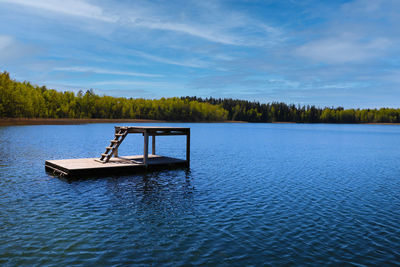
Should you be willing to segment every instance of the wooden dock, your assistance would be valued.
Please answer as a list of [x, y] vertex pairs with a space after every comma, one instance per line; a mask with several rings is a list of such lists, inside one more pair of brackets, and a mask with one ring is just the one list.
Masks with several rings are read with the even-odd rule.
[[[61, 160], [47, 160], [45, 163], [45, 169], [54, 174], [67, 177], [78, 176], [95, 175], [99, 174], [103, 175], [127, 173], [133, 173], [141, 170], [177, 167], [180, 166], [189, 166], [190, 162], [190, 128], [174, 127], [133, 127], [135, 126], [124, 127], [116, 126], [115, 129], [114, 139], [110, 141], [110, 145], [106, 147], [106, 151], [98, 158], [63, 159]], [[180, 159], [156, 155], [156, 136], [168, 136], [179, 135], [186, 135], [186, 159]], [[122, 142], [128, 134], [143, 134], [144, 140], [143, 155], [123, 156], [118, 156], [118, 149]], [[152, 153], [149, 155], [149, 136], [152, 136]]]

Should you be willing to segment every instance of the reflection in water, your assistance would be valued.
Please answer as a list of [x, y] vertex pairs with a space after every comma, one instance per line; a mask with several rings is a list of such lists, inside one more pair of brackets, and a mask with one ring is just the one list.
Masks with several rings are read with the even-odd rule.
[[[150, 219], [149, 222], [154, 222], [154, 215], [158, 216], [160, 220], [164, 220], [169, 217], [180, 216], [185, 213], [193, 212], [193, 196], [194, 188], [192, 184], [192, 177], [189, 169], [179, 169], [175, 170], [170, 170], [145, 173], [131, 176], [115, 177], [107, 180], [107, 191], [115, 197], [115, 206], [120, 207], [122, 202], [124, 207], [131, 209], [138, 213], [146, 214], [147, 213]], [[142, 218], [146, 221], [146, 216]]]

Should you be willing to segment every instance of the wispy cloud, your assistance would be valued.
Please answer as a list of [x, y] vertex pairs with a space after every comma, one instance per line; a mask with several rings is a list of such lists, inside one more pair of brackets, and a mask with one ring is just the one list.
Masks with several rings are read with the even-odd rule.
[[21, 5], [52, 12], [73, 16], [99, 20], [109, 22], [115, 22], [118, 20], [116, 18], [105, 14], [102, 8], [98, 6], [90, 4], [84, 1], [76, 0], [67, 0], [59, 1], [55, 2], [51, 0], [37, 0], [33, 1], [27, 0], [1, 0], [1, 2], [5, 2], [13, 4]]
[[139, 51], [135, 50], [130, 50], [131, 53], [135, 55], [139, 56], [143, 58], [157, 62], [174, 65], [181, 66], [191, 67], [196, 68], [204, 68], [208, 66], [207, 62], [199, 60], [193, 59], [186, 60], [180, 61], [174, 60], [167, 58], [153, 55]]
[[161, 82], [147, 81], [139, 81], [119, 80], [106, 80], [108, 81], [103, 81], [91, 83], [91, 85], [96, 86], [103, 86], [107, 85], [116, 86], [122, 86], [139, 87], [150, 88], [169, 89], [180, 89], [184, 88], [184, 85], [179, 83], [171, 82], [165, 82], [159, 81]]
[[[120, 13], [120, 21], [125, 25], [132, 27], [139, 27], [154, 30], [166, 31], [198, 38], [212, 42], [225, 45], [242, 46], [260, 46], [277, 42], [282, 38], [282, 30], [245, 14], [226, 9], [222, 3], [217, 1], [208, 2], [196, 1], [191, 1], [188, 5], [192, 9], [188, 10], [183, 7], [171, 5], [148, 6], [147, 8], [137, 7], [133, 12], [132, 8]], [[175, 16], [178, 12], [183, 16]]]
[[22, 43], [17, 40], [12, 36], [8, 35], [0, 35], [0, 68], [5, 62], [14, 61], [17, 59], [20, 59], [24, 57], [29, 57], [34, 54], [39, 50], [32, 45], [26, 45]]
[[0, 50], [3, 54], [4, 53], [6, 48], [10, 47], [13, 43], [14, 41], [12, 37], [10, 36], [4, 35], [0, 35]]
[[319, 40], [305, 44], [297, 49], [296, 52], [298, 55], [303, 56], [322, 63], [342, 63], [361, 62], [373, 58], [379, 57], [390, 44], [389, 40], [382, 38], [366, 42], [341, 39], [335, 39], [327, 39]]
[[163, 75], [156, 74], [142, 73], [135, 72], [119, 71], [105, 69], [90, 67], [84, 67], [78, 66], [76, 67], [62, 67], [54, 68], [55, 71], [79, 72], [88, 73], [104, 74], [119, 75], [128, 76], [149, 77], [162, 77]]
[[151, 29], [172, 31], [180, 33], [186, 34], [208, 40], [209, 41], [225, 44], [232, 45], [243, 45], [243, 43], [235, 37], [225, 33], [215, 31], [210, 28], [206, 28], [199, 26], [187, 24], [170, 22], [158, 22], [146, 20], [141, 20], [137, 21], [136, 19], [131, 21], [133, 26], [145, 27]]
[[[142, 8], [133, 4], [133, 8], [128, 8], [124, 7], [125, 10], [116, 10], [112, 13], [106, 11], [110, 9], [99, 5], [95, 5], [83, 0], [65, 0], [55, 3], [51, 0], [38, 0], [34, 1], [26, 0], [0, 0], [0, 2], [25, 6], [48, 12], [61, 14], [79, 18], [92, 19], [105, 22], [117, 24], [123, 26], [145, 28], [149, 30], [157, 30], [173, 32], [203, 39], [212, 42], [228, 45], [248, 46], [255, 45], [261, 45], [274, 39], [279, 33], [278, 29], [247, 17], [242, 14], [226, 14], [227, 10], [202, 10], [204, 13], [208, 11], [212, 13], [206, 20], [196, 21], [192, 19], [187, 19], [183, 21], [177, 21], [175, 16], [171, 16], [173, 10], [165, 8], [164, 12], [160, 12], [163, 8], [151, 6], [152, 7]], [[262, 38], [257, 34], [251, 34], [253, 31], [260, 32], [264, 32], [266, 36]], [[242, 33], [238, 33], [237, 28], [247, 29]], [[212, 8], [216, 9], [218, 5], [214, 4]], [[228, 20], [224, 19], [226, 17], [230, 18]], [[249, 31], [250, 26], [253, 30]], [[252, 38], [248, 35], [250, 32]], [[44, 14], [49, 16], [49, 13]]]

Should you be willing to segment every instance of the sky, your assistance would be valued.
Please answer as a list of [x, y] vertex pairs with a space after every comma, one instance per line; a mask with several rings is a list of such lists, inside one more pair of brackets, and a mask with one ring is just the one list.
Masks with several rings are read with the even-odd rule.
[[0, 0], [0, 71], [8, 71], [12, 78], [61, 91], [68, 90], [75, 91], [92, 89], [98, 94], [125, 97], [157, 99], [162, 97], [189, 96], [244, 99], [263, 103], [276, 101], [294, 104], [352, 108], [400, 107], [400, 0], [356, 0], [352, 1], [288, 0], [194, 0], [159, 0], [117, 1], [95, 0]]

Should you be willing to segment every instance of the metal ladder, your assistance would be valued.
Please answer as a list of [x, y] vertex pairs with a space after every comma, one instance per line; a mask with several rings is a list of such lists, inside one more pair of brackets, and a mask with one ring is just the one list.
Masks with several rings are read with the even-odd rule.
[[119, 146], [125, 138], [128, 133], [128, 129], [125, 127], [120, 127], [118, 132], [115, 133], [115, 135], [114, 139], [110, 141], [110, 146], [106, 147], [106, 149], [105, 153], [101, 154], [100, 162], [107, 163], [110, 159]]

